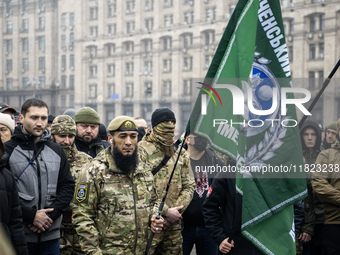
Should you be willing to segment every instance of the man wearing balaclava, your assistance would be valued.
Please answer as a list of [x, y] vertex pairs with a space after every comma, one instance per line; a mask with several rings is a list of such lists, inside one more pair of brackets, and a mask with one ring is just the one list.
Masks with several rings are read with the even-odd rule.
[[[52, 121], [51, 129], [52, 141], [59, 144], [63, 149], [67, 157], [67, 159], [70, 165], [70, 170], [73, 177], [76, 182], [81, 169], [85, 167], [93, 158], [87, 154], [83, 152], [78, 151], [74, 142], [76, 134], [76, 124], [74, 120], [68, 115], [59, 115]], [[63, 216], [63, 220], [60, 228], [61, 232], [61, 236], [59, 242], [60, 250], [60, 254], [63, 255], [76, 253], [81, 251], [77, 236], [75, 230], [74, 226], [72, 223], [72, 210], [73, 204], [71, 204], [68, 209], [64, 212]]]
[[194, 134], [190, 134], [186, 137], [187, 151], [190, 157], [191, 169], [195, 178], [195, 189], [193, 198], [189, 206], [183, 214], [183, 218], [184, 228], [182, 229], [183, 243], [183, 255], [189, 255], [191, 252], [194, 245], [195, 245], [197, 251], [201, 254], [218, 255], [218, 246], [212, 238], [209, 232], [205, 227], [204, 217], [202, 210], [202, 206], [210, 186], [211, 186], [215, 173], [219, 170], [215, 168], [221, 169], [224, 165], [220, 158], [210, 149], [207, 148], [207, 140], [203, 137], [198, 136]]
[[[162, 213], [164, 220], [164, 230], [154, 236], [153, 242], [150, 250], [150, 254], [182, 254], [182, 245], [181, 224], [182, 214], [190, 203], [193, 195], [195, 185], [194, 180], [190, 174], [190, 160], [188, 154], [183, 149], [177, 163], [172, 180], [165, 202]], [[153, 112], [151, 120], [152, 126], [152, 131], [146, 134], [138, 144], [140, 149], [139, 158], [142, 162], [147, 162], [152, 164], [152, 166], [157, 192], [161, 199], [167, 186], [171, 174], [178, 155], [179, 149], [175, 152], [174, 143], [174, 139], [176, 119], [174, 113], [168, 108], [158, 108]]]

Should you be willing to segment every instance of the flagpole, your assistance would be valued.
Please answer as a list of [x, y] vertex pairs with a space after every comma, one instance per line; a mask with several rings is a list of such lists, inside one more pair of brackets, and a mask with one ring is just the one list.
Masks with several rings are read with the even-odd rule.
[[[309, 112], [311, 112], [316, 103], [330, 82], [330, 81], [339, 67], [340, 65], [340, 58], [337, 63], [325, 81], [324, 81], [322, 86], [318, 93], [312, 102], [308, 109]], [[304, 115], [299, 124], [299, 128], [301, 128], [307, 117], [307, 115]]]
[[[169, 178], [167, 186], [165, 190], [164, 195], [160, 204], [156, 218], [156, 219], [160, 219], [161, 218], [161, 214], [164, 206], [165, 200], [167, 196], [171, 183], [179, 158], [181, 154], [182, 149], [184, 145], [185, 139], [187, 136], [188, 135], [188, 131], [186, 131], [177, 157], [171, 174]], [[151, 247], [152, 242], [154, 235], [155, 234], [151, 231], [150, 237], [149, 237], [146, 249], [144, 254], [147, 255], [148, 255], [149, 251], [149, 250]]]

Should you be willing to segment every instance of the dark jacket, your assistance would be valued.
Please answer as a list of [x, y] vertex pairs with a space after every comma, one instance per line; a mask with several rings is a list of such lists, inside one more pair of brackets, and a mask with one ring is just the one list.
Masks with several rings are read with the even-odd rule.
[[234, 240], [234, 246], [228, 254], [249, 255], [264, 254], [260, 251], [241, 234], [242, 201], [242, 196], [236, 192], [236, 179], [232, 176], [225, 173], [219, 173], [214, 179], [203, 205], [203, 213], [205, 222], [205, 226], [209, 231], [212, 238], [218, 246], [225, 239], [229, 237], [229, 240]]
[[16, 184], [14, 178], [8, 169], [5, 168], [8, 159], [8, 155], [5, 154], [0, 160], [0, 209], [1, 223], [3, 228], [11, 241], [13, 246], [15, 250], [18, 255], [24, 255], [28, 254], [28, 251], [25, 239], [24, 229], [22, 215], [18, 193], [18, 189]]
[[[50, 141], [50, 132], [46, 129], [43, 135], [39, 141], [35, 144], [33, 135], [24, 134], [22, 130], [22, 124], [15, 128], [14, 134], [11, 139], [5, 145], [6, 152], [9, 154], [8, 166], [17, 181], [25, 228], [26, 241], [34, 243], [41, 241], [49, 241], [60, 237], [60, 232], [61, 214], [67, 208], [73, 197], [75, 186], [65, 154], [61, 146]], [[54, 222], [48, 230], [39, 234], [33, 232], [25, 225], [33, 223], [37, 211], [38, 209], [54, 208], [53, 212], [47, 213]], [[38, 155], [31, 163], [34, 155]]]
[[[213, 178], [215, 174], [214, 172], [211, 173], [207, 170], [208, 166], [216, 168], [216, 164], [222, 168], [224, 165], [222, 161], [209, 149], [205, 149], [205, 152], [200, 160], [194, 160], [190, 159], [192, 172], [195, 178], [195, 189], [193, 198], [191, 202], [183, 214], [183, 218], [184, 226], [204, 226], [204, 219], [202, 209], [202, 205], [205, 199], [207, 192], [213, 181]], [[198, 167], [199, 179], [194, 167]]]
[[75, 139], [75, 143], [78, 150], [84, 152], [89, 155], [93, 158], [95, 158], [99, 152], [106, 148], [110, 146], [110, 143], [105, 141], [102, 141], [98, 135], [97, 139], [91, 144], [86, 143], [86, 142], [81, 139], [77, 137]]

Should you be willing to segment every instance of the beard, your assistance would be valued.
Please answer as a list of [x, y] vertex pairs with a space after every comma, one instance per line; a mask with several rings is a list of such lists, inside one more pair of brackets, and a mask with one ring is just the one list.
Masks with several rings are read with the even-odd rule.
[[120, 170], [124, 172], [124, 174], [128, 175], [134, 171], [138, 163], [137, 150], [137, 145], [134, 151], [131, 155], [123, 155], [121, 151], [119, 150], [117, 146], [114, 146], [113, 151], [113, 157], [115, 161], [116, 165]]

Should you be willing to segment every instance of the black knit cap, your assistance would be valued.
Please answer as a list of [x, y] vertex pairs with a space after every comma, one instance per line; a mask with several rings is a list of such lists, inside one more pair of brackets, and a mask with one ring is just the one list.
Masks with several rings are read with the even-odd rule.
[[164, 107], [163, 108], [159, 108], [154, 111], [152, 115], [151, 120], [152, 128], [162, 122], [167, 121], [174, 121], [176, 124], [176, 120], [174, 112], [169, 109], [170, 108]]

